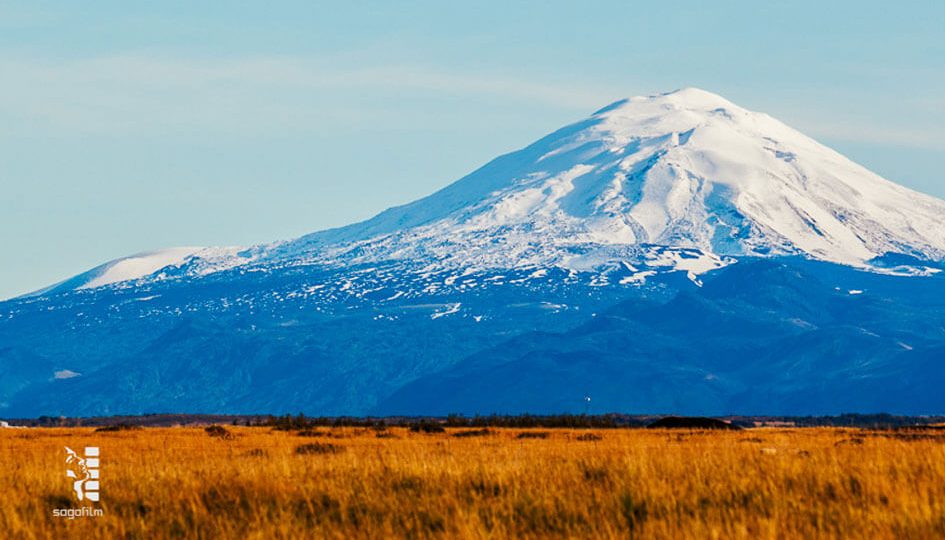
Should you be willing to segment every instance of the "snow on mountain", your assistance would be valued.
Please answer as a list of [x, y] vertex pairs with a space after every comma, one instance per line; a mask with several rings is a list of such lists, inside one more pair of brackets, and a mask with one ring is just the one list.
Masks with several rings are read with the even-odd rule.
[[684, 270], [692, 277], [729, 264], [741, 256], [802, 255], [814, 259], [868, 268], [872, 259], [892, 253], [928, 260], [945, 260], [945, 203], [886, 180], [767, 115], [743, 109], [719, 96], [689, 87], [671, 93], [621, 100], [520, 150], [498, 158], [438, 192], [407, 205], [392, 208], [364, 222], [308, 235], [296, 240], [256, 246], [240, 254], [237, 247], [214, 252], [190, 247], [150, 253], [110, 262], [51, 289], [94, 287], [144, 277], [170, 265], [196, 276], [242, 264], [287, 266], [303, 264], [344, 265], [403, 260], [433, 269], [475, 269], [553, 267], [581, 271], [626, 265], [646, 267], [625, 282], [638, 283], [655, 270]]
[[589, 256], [623, 259], [649, 244], [698, 249], [711, 258], [744, 255], [803, 254], [815, 259], [862, 266], [873, 258], [891, 252], [938, 260], [945, 254], [945, 202], [902, 187], [884, 179], [765, 114], [749, 111], [706, 91], [690, 88], [669, 93], [619, 101], [518, 151], [499, 158], [430, 197], [385, 212], [366, 222], [310, 235], [276, 248], [274, 254], [294, 258], [310, 252], [323, 260], [346, 256], [359, 260], [431, 256], [456, 263], [512, 267], [531, 264], [575, 265]]
[[180, 265], [189, 257], [202, 249], [193, 247], [180, 247], [142, 253], [113, 261], [99, 267], [100, 271], [92, 273], [88, 282], [78, 287], [79, 289], [99, 287], [108, 284], [135, 279], [151, 274], [162, 268], [172, 265]]
[[246, 261], [237, 255], [241, 248], [233, 247], [216, 248], [198, 247], [178, 247], [140, 253], [108, 262], [69, 279], [25, 296], [36, 296], [71, 290], [90, 289], [143, 278], [154, 275], [165, 268], [179, 268], [186, 264], [190, 265], [192, 273], [199, 275], [218, 271]]

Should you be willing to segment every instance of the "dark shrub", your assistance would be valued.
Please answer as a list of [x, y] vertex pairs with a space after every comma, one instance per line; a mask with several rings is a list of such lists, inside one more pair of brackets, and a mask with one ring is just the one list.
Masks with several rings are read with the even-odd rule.
[[595, 433], [585, 433], [578, 436], [577, 439], [579, 441], [598, 441], [602, 440], [602, 436]]
[[296, 448], [296, 453], [300, 455], [313, 454], [337, 454], [345, 451], [345, 447], [327, 443], [314, 443], [302, 445]]
[[313, 425], [313, 421], [305, 417], [305, 415], [301, 413], [296, 416], [286, 415], [279, 417], [270, 417], [266, 424], [276, 430], [285, 431], [289, 431], [307, 429]]
[[206, 426], [205, 431], [209, 436], [223, 439], [228, 440], [234, 438], [234, 436], [227, 429], [222, 426], [216, 425]]
[[123, 423], [113, 424], [115, 425], [103, 426], [96, 429], [95, 428], [95, 432], [111, 432], [128, 431], [139, 430], [143, 429], [141, 426], [137, 425]]
[[538, 431], [536, 432], [522, 432], [517, 435], [517, 439], [547, 439], [551, 433], [543, 431]]
[[740, 430], [740, 427], [724, 421], [712, 418], [702, 417], [687, 417], [669, 416], [660, 419], [648, 425], [647, 428], [684, 429], [706, 430], [708, 429], [729, 430]]
[[453, 437], [458, 437], [462, 438], [469, 437], [478, 437], [491, 435], [493, 433], [490, 429], [482, 428], [484, 429], [466, 430], [457, 432], [452, 434]]
[[848, 445], [861, 445], [864, 443], [864, 439], [861, 437], [853, 437], [846, 439], [840, 440], [835, 443], [835, 446]]
[[409, 429], [413, 432], [434, 433], [440, 433], [445, 432], [445, 428], [440, 424], [436, 422], [424, 420], [425, 421], [418, 422], [411, 425]]

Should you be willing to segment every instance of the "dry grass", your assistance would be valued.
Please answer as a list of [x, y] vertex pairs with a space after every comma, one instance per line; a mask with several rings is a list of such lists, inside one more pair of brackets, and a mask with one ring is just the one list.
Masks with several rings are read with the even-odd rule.
[[[231, 437], [211, 437], [203, 428], [164, 428], [98, 433], [86, 428], [0, 430], [0, 453], [6, 474], [1, 489], [0, 537], [9, 538], [159, 538], [440, 537], [491, 538], [599, 537], [608, 538], [926, 538], [945, 535], [945, 441], [937, 434], [880, 433], [837, 429], [760, 429], [743, 432], [689, 432], [646, 430], [549, 430], [546, 438], [520, 438], [521, 429], [497, 430], [478, 436], [452, 437], [460, 429], [434, 434], [392, 428], [392, 437], [379, 438], [373, 430], [346, 428], [327, 430], [322, 440], [259, 428], [227, 428]], [[75, 505], [64, 470], [64, 446], [98, 445], [102, 452], [102, 517], [70, 520], [52, 517], [52, 508]], [[302, 445], [318, 445], [318, 450], [297, 451]]]

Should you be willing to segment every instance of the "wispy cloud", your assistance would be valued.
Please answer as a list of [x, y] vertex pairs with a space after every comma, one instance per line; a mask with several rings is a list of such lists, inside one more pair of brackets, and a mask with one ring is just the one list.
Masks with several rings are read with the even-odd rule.
[[[560, 84], [506, 76], [447, 72], [420, 66], [401, 65], [352, 68], [296, 57], [256, 57], [200, 60], [136, 55], [126, 55], [66, 61], [40, 61], [30, 58], [0, 57], [0, 116], [52, 128], [93, 132], [117, 133], [185, 126], [244, 131], [283, 129], [336, 121], [371, 121], [379, 111], [370, 109], [370, 103], [388, 103], [392, 96], [423, 98], [433, 96], [460, 100], [487, 98], [588, 112], [607, 100], [620, 96], [611, 89], [576, 83]], [[14, 129], [8, 121], [6, 129]]]
[[[0, 54], [0, 135], [18, 136], [24, 133], [139, 135], [189, 132], [203, 134], [254, 135], [278, 133], [307, 132], [383, 124], [430, 128], [434, 112], [425, 112], [426, 102], [444, 100], [460, 105], [476, 102], [475, 111], [487, 110], [480, 103], [489, 100], [499, 108], [518, 105], [573, 111], [576, 118], [625, 95], [627, 88], [573, 79], [551, 80], [506, 74], [460, 72], [419, 65], [359, 65], [351, 59], [313, 58], [290, 56], [253, 56], [233, 58], [200, 58], [139, 54], [128, 54], [80, 59], [58, 60]], [[937, 150], [945, 149], [945, 134], [936, 122], [914, 123], [905, 118], [868, 119], [850, 117], [837, 110], [819, 110], [805, 106], [804, 111], [795, 111], [792, 122], [798, 129], [819, 138]], [[943, 100], [915, 97], [908, 108], [940, 116], [945, 109]], [[426, 114], [426, 124], [416, 122], [418, 114]]]

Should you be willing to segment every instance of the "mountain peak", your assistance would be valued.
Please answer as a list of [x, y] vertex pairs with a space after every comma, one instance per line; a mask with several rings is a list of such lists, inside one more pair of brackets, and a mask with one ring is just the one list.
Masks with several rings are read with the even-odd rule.
[[806, 136], [767, 115], [746, 110], [718, 95], [696, 88], [684, 88], [668, 93], [623, 99], [516, 152], [501, 157], [427, 198], [386, 211], [366, 222], [305, 237], [278, 250], [291, 256], [307, 251], [321, 258], [327, 245], [332, 256], [357, 253], [358, 260], [425, 256], [463, 264], [471, 259], [480, 264], [517, 267], [524, 264], [585, 265], [588, 256], [609, 261], [638, 257], [641, 246], [654, 245], [697, 250], [711, 257], [800, 254], [811, 258], [860, 266], [889, 252], [939, 260], [945, 257], [945, 203], [889, 182]]
[[728, 106], [734, 106], [732, 103], [721, 96], [712, 92], [696, 87], [686, 87], [653, 96], [650, 98], [661, 98], [687, 104], [694, 107], [717, 106], [717, 105]]
[[[808, 258], [873, 269], [872, 260], [892, 253], [934, 262], [945, 259], [945, 202], [889, 182], [810, 138], [767, 115], [746, 110], [718, 95], [696, 88], [683, 88], [673, 92], [622, 99], [517, 151], [500, 157], [426, 198], [384, 211], [368, 221], [242, 251], [175, 253], [184, 259], [176, 265], [192, 276], [240, 265], [320, 264], [343, 265], [401, 260], [437, 268], [490, 268], [557, 267], [571, 272], [625, 265], [636, 267], [663, 266], [698, 274], [746, 256], [802, 255]], [[81, 281], [83, 288], [116, 281], [113, 277], [135, 277], [163, 257], [138, 258], [94, 270]]]
[[717, 94], [695, 87], [686, 87], [669, 92], [642, 96], [635, 96], [622, 99], [594, 112], [592, 116], [619, 116], [620, 111], [632, 110], [650, 106], [667, 114], [674, 110], [683, 110], [709, 112], [718, 109], [729, 109], [747, 112], [730, 101]]
[[648, 101], [663, 104], [671, 104], [683, 109], [696, 110], [711, 110], [719, 108], [731, 108], [742, 109], [730, 101], [719, 95], [696, 87], [686, 87], [669, 92], [647, 96], [630, 98], [630, 102], [646, 102]]

